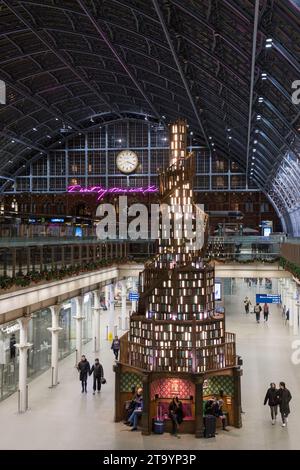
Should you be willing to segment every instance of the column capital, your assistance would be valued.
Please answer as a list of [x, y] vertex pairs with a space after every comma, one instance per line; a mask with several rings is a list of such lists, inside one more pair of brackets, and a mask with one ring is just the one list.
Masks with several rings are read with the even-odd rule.
[[64, 329], [61, 327], [49, 327], [46, 329], [52, 333], [58, 333], [62, 330]]
[[17, 320], [20, 325], [20, 326], [25, 327], [27, 326], [29, 322], [32, 318], [32, 317], [31, 313], [30, 315], [23, 316], [17, 319]]
[[32, 347], [33, 344], [31, 343], [26, 343], [22, 344], [20, 343], [16, 343], [15, 345], [16, 349], [17, 347], [20, 351], [27, 350], [31, 347]]
[[53, 314], [58, 315], [60, 312], [61, 308], [61, 304], [59, 303], [60, 304], [55, 304], [49, 307], [49, 308]]

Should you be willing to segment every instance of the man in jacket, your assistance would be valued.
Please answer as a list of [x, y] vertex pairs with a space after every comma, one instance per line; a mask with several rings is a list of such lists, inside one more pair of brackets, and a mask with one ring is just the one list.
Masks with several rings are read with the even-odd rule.
[[272, 423], [272, 425], [274, 425], [277, 417], [278, 405], [278, 395], [279, 391], [277, 390], [276, 385], [275, 383], [271, 383], [269, 388], [266, 393], [266, 395], [264, 401], [264, 405], [268, 404], [270, 408]]
[[96, 357], [95, 362], [90, 371], [90, 376], [93, 372], [93, 395], [95, 395], [96, 389], [96, 387], [99, 394], [99, 391], [100, 393], [102, 380], [104, 376], [103, 368], [101, 364], [100, 363], [98, 357], [97, 359]]
[[79, 380], [81, 381], [82, 387], [82, 393], [87, 393], [87, 380], [90, 370], [90, 365], [85, 356], [86, 355], [82, 355], [81, 357], [81, 361], [78, 364], [77, 368], [79, 372]]
[[281, 416], [282, 418], [282, 427], [285, 427], [288, 421], [288, 416], [290, 413], [289, 403], [292, 398], [290, 391], [287, 389], [284, 382], [280, 382], [280, 387], [278, 393], [279, 404]]
[[260, 323], [260, 316], [262, 308], [259, 303], [256, 303], [255, 307], [254, 308], [254, 312], [256, 316], [256, 322], [259, 323]]
[[115, 337], [112, 342], [111, 349], [112, 349], [115, 356], [116, 360], [118, 360], [118, 358], [120, 347], [120, 339], [119, 341], [118, 336], [115, 336]]
[[252, 305], [250, 300], [247, 295], [244, 300], [245, 313], [248, 314], [249, 312], [250, 305]]

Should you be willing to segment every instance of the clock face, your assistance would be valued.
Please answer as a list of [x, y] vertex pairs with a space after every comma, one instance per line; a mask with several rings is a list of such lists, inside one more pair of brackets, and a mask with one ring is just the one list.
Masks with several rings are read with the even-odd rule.
[[116, 162], [117, 168], [123, 173], [127, 174], [131, 173], [136, 170], [136, 169], [138, 165], [138, 157], [136, 153], [130, 150], [123, 150], [117, 155]]

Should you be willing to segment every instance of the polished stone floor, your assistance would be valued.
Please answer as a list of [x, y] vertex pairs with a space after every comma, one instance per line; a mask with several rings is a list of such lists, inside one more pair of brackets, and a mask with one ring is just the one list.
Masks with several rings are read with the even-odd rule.
[[[175, 449], [300, 449], [300, 403], [298, 399], [300, 391], [300, 365], [294, 365], [291, 360], [293, 341], [298, 338], [293, 336], [288, 326], [283, 324], [280, 311], [276, 306], [271, 308], [271, 313], [268, 324], [256, 324], [254, 315], [244, 315], [242, 301], [246, 293], [254, 300], [256, 288], [247, 289], [243, 281], [238, 281], [232, 296], [226, 296], [226, 330], [237, 333], [237, 350], [244, 360], [242, 383], [243, 429], [230, 428], [228, 433], [220, 431], [216, 438], [208, 439], [197, 439], [189, 435], [182, 435], [180, 439], [165, 434], [161, 436], [143, 436], [138, 432], [132, 433], [128, 427], [113, 422], [114, 392], [113, 356], [108, 343], [104, 339], [107, 320], [105, 312], [102, 318], [102, 340], [100, 358], [103, 365], [107, 382], [99, 395], [93, 396], [90, 381], [87, 395], [82, 395], [77, 372], [74, 366], [75, 359], [73, 355], [60, 362], [60, 385], [54, 389], [49, 389], [50, 372], [45, 373], [29, 384], [29, 397], [30, 411], [21, 415], [17, 414], [17, 396], [15, 395], [0, 403], [0, 416], [1, 430], [0, 449]], [[279, 421], [275, 426], [271, 425], [268, 406], [263, 406], [264, 395], [270, 381], [278, 382], [283, 379], [292, 393], [291, 414], [287, 428], [282, 428]], [[90, 362], [94, 357], [89, 344], [85, 351]]]

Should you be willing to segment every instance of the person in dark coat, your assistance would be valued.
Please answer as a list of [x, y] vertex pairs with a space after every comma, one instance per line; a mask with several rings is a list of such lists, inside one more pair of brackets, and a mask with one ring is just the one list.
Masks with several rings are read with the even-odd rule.
[[179, 427], [183, 420], [183, 410], [182, 403], [177, 396], [176, 397], [172, 399], [171, 403], [169, 405], [169, 416], [172, 421], [172, 434], [176, 436], [177, 436]]
[[269, 307], [267, 303], [265, 303], [263, 309], [264, 321], [266, 322], [268, 321], [269, 311]]
[[264, 405], [268, 404], [270, 408], [272, 423], [272, 425], [274, 425], [277, 417], [278, 407], [278, 403], [279, 403], [278, 399], [278, 395], [279, 391], [277, 390], [276, 385], [275, 383], [271, 383], [269, 388], [266, 393], [266, 395], [264, 401]]
[[87, 379], [90, 372], [90, 365], [85, 356], [86, 355], [82, 355], [81, 357], [81, 361], [78, 364], [77, 368], [79, 372], [79, 380], [81, 381], [82, 387], [82, 393], [87, 393]]
[[256, 322], [259, 323], [260, 323], [260, 316], [262, 308], [259, 303], [256, 303], [255, 307], [254, 308], [254, 312], [256, 316]]
[[112, 342], [111, 349], [112, 349], [115, 356], [116, 360], [118, 360], [118, 358], [120, 347], [120, 339], [119, 341], [118, 336], [115, 336], [115, 337]]
[[89, 374], [92, 375], [93, 373], [93, 395], [95, 395], [96, 389], [97, 387], [98, 394], [101, 390], [101, 386], [102, 380], [104, 376], [104, 373], [102, 365], [100, 363], [98, 358], [96, 358], [94, 364], [90, 370]]
[[289, 403], [292, 398], [290, 391], [287, 389], [284, 382], [280, 382], [280, 387], [278, 393], [279, 404], [281, 416], [282, 418], [282, 427], [285, 427], [288, 421], [288, 415], [290, 414], [290, 410]]
[[16, 354], [16, 348], [15, 346], [16, 342], [16, 338], [14, 333], [13, 333], [10, 338], [10, 357], [11, 359], [15, 358]]

